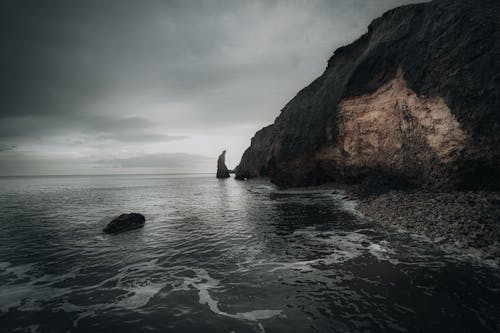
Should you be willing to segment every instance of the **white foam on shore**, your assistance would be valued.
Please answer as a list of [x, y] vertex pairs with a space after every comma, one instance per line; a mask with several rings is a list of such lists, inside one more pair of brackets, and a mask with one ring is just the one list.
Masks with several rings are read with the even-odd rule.
[[311, 228], [308, 228], [296, 231], [289, 237], [295, 237], [299, 236], [305, 238], [309, 241], [328, 244], [331, 249], [331, 253], [322, 258], [301, 261], [289, 262], [278, 262], [256, 263], [261, 266], [266, 265], [274, 266], [268, 272], [273, 272], [281, 270], [288, 270], [290, 269], [305, 272], [315, 270], [314, 266], [321, 265], [329, 265], [341, 263], [354, 259], [367, 253], [379, 260], [390, 260], [389, 255], [394, 252], [387, 246], [387, 242], [383, 241], [376, 243], [371, 240], [367, 235], [356, 232], [341, 232], [327, 231], [329, 232], [315, 230]]
[[172, 291], [187, 290], [191, 287], [198, 290], [199, 302], [201, 304], [206, 304], [213, 313], [224, 316], [236, 319], [257, 322], [260, 320], [267, 319], [282, 314], [282, 310], [270, 310], [266, 309], [262, 310], [254, 310], [246, 312], [240, 312], [233, 314], [220, 310], [217, 301], [212, 298], [209, 291], [210, 289], [219, 288], [219, 281], [211, 277], [205, 269], [190, 269], [196, 273], [196, 277], [193, 278], [185, 277], [183, 283]]
[[[72, 293], [88, 293], [100, 289], [104, 291], [120, 290], [126, 292], [110, 302], [81, 306], [72, 304], [63, 299], [58, 309], [67, 312], [80, 312], [74, 323], [75, 327], [80, 319], [87, 317], [92, 317], [97, 310], [105, 310], [113, 308], [123, 308], [131, 310], [138, 309], [148, 304], [150, 300], [166, 286], [168, 282], [153, 282], [144, 276], [144, 271], [155, 270], [155, 271], [163, 269], [155, 264], [158, 260], [154, 259], [149, 261], [131, 264], [120, 269], [116, 275], [89, 286], [54, 287], [60, 283], [75, 277], [80, 269], [78, 267], [66, 273], [57, 275], [47, 274], [39, 276], [34, 264], [21, 265], [15, 266], [8, 262], [0, 262], [0, 276], [15, 278], [13, 280], [0, 288], [0, 311], [7, 312], [14, 307], [20, 311], [34, 311], [42, 309], [44, 303], [61, 298]], [[103, 287], [109, 283], [110, 287]]]
[[364, 219], [365, 217], [357, 208], [359, 203], [356, 200], [349, 197], [345, 191], [338, 189], [337, 190], [328, 192], [330, 193], [328, 194], [333, 198], [335, 202], [339, 203], [340, 207], [340, 208], [356, 217], [361, 218], [359, 219]]
[[28, 272], [32, 271], [34, 268], [34, 264], [27, 264], [14, 266], [9, 262], [0, 262], [0, 275], [5, 276], [14, 275], [17, 279], [22, 279], [26, 277]]
[[76, 270], [72, 270], [64, 274], [57, 275], [47, 274], [38, 277], [35, 264], [13, 265], [8, 262], [1, 262], [0, 265], [2, 268], [0, 275], [7, 278], [14, 276], [15, 278], [0, 288], [0, 311], [7, 312], [12, 308], [16, 308], [20, 311], [34, 311], [42, 309], [41, 303], [45, 301], [59, 297], [71, 292], [71, 288], [56, 288], [52, 286], [69, 278], [74, 278], [76, 274]]
[[13, 330], [13, 332], [25, 332], [34, 333], [38, 333], [39, 331], [40, 326], [38, 325], [28, 325], [30, 326], [23, 327], [19, 327]]
[[128, 309], [137, 309], [142, 307], [148, 304], [151, 299], [162, 289], [166, 286], [166, 283], [153, 283], [145, 280], [145, 284], [140, 286], [135, 286], [128, 288], [129, 290], [125, 297], [117, 302], [113, 303], [113, 307], [120, 307]]

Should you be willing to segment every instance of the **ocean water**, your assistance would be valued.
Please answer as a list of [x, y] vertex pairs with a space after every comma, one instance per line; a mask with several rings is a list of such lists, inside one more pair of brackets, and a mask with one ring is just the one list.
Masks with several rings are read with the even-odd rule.
[[[500, 269], [461, 256], [437, 250], [425, 239], [386, 229], [368, 222], [355, 209], [356, 203], [336, 189], [278, 190], [264, 180], [247, 181], [217, 180], [211, 175], [149, 175], [145, 176], [0, 177], [0, 332], [416, 332], [500, 332]], [[116, 235], [104, 235], [101, 230], [110, 219], [123, 212], [140, 212], [146, 216], [145, 228]]]

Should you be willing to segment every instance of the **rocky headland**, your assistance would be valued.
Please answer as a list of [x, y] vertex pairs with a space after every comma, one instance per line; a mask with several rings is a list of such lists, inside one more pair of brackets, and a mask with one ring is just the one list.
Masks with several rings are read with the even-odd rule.
[[403, 6], [389, 11], [371, 23], [367, 33], [351, 44], [337, 49], [332, 56], [324, 73], [301, 91], [285, 106], [273, 124], [257, 132], [243, 156], [236, 175], [238, 179], [266, 176], [279, 186], [298, 186], [348, 180], [357, 182], [367, 177], [383, 177], [400, 184], [439, 188], [500, 189], [500, 2], [493, 0], [441, 0], [432, 2]]
[[468, 252], [478, 252], [482, 258], [500, 258], [500, 211], [499, 202], [500, 178], [500, 2], [496, 0], [437, 0], [430, 2], [404, 6], [389, 11], [369, 24], [368, 32], [351, 44], [337, 49], [329, 60], [324, 73], [296, 95], [281, 111], [275, 122], [255, 134], [236, 171], [236, 179], [267, 177], [280, 187], [317, 185], [327, 183], [350, 183], [347, 190], [359, 201], [359, 210], [368, 217], [383, 224], [426, 235], [437, 244], [461, 248]]

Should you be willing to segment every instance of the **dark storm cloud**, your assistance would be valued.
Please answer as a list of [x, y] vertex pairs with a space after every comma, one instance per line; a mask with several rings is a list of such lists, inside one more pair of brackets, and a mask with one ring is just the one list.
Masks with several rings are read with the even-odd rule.
[[[122, 49], [127, 35], [134, 42], [131, 32], [135, 30], [136, 25], [132, 19], [137, 11], [124, 1], [121, 5], [109, 3], [107, 7], [95, 2], [69, 2], [65, 1], [45, 2], [23, 2], [3, 2], [0, 6], [0, 33], [3, 51], [0, 55], [2, 74], [0, 78], [0, 137], [14, 139], [33, 138], [60, 134], [65, 131], [79, 131], [85, 134], [94, 133], [100, 137], [130, 141], [167, 140], [177, 139], [164, 134], [151, 133], [151, 121], [138, 117], [123, 117], [119, 110], [94, 109], [95, 102], [114, 92], [112, 87], [123, 80], [126, 73], [127, 50]], [[147, 18], [136, 17], [140, 21]], [[134, 58], [139, 63], [141, 58]]]

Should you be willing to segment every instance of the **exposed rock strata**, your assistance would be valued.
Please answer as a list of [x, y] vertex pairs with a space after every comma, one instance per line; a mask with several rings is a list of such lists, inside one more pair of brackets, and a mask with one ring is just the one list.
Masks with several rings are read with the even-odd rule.
[[304, 185], [340, 180], [358, 181], [372, 175], [390, 179], [400, 184], [423, 185], [431, 187], [500, 188], [500, 2], [492, 0], [445, 0], [400, 7], [390, 11], [371, 23], [366, 34], [352, 44], [336, 50], [324, 73], [289, 102], [273, 124], [256, 133], [237, 170], [236, 178], [267, 176], [274, 182], [281, 186]]
[[230, 173], [225, 163], [225, 156], [226, 152], [225, 150], [219, 155], [217, 163], [217, 170], [216, 177], [219, 178], [228, 178], [230, 177]]
[[315, 152], [315, 159], [323, 168], [334, 169], [343, 177], [354, 177], [362, 173], [366, 166], [388, 173], [400, 174], [415, 182], [425, 182], [427, 177], [435, 175], [434, 182], [451, 182], [443, 172], [460, 157], [467, 145], [468, 137], [441, 97], [420, 97], [407, 87], [402, 70], [398, 70], [396, 77], [371, 93], [342, 100], [339, 104], [339, 114], [337, 119], [336, 138], [331, 137]]

